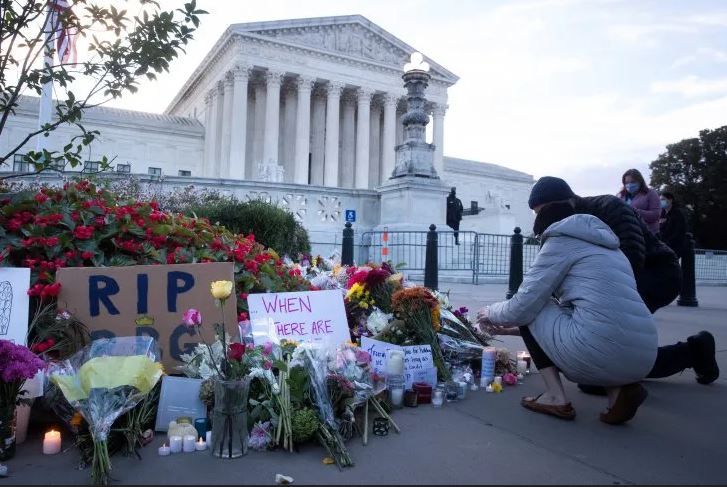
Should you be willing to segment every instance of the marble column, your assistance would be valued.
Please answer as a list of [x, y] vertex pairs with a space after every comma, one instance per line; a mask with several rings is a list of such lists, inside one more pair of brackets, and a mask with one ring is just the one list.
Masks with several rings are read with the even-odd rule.
[[280, 105], [280, 99], [281, 83], [285, 72], [271, 70], [266, 73], [266, 98], [265, 121], [263, 155], [263, 165], [273, 164], [277, 165], [279, 161], [278, 149]]
[[340, 99], [343, 88], [343, 84], [334, 82], [329, 82], [326, 88], [327, 92], [326, 121], [324, 168], [324, 185], [330, 187], [338, 187], [339, 165], [339, 137], [340, 115]]
[[223, 178], [229, 177], [230, 165], [231, 136], [232, 134], [231, 130], [234, 95], [233, 91], [234, 77], [232, 72], [226, 72], [224, 82], [225, 102], [223, 106], [222, 119], [221, 142], [221, 150], [218, 177]]
[[355, 122], [356, 100], [354, 96], [343, 96], [342, 125], [342, 132], [341, 136], [342, 140], [341, 169], [341, 187], [350, 188], [354, 188], [355, 146]]
[[357, 93], [357, 130], [355, 172], [355, 187], [359, 189], [367, 189], [369, 185], [369, 149], [370, 127], [370, 108], [373, 91], [365, 88], [360, 88]]
[[311, 101], [311, 92], [315, 79], [310, 77], [300, 76], [297, 80], [298, 93], [297, 94], [297, 105], [295, 135], [295, 175], [294, 182], [297, 184], [309, 184], [310, 127]]
[[255, 179], [257, 176], [257, 165], [263, 162], [263, 153], [265, 126], [266, 92], [265, 83], [258, 81], [255, 86], [254, 92], [255, 104], [254, 121], [253, 158], [251, 162], [251, 169], [250, 173]]
[[202, 172], [204, 177], [212, 177], [214, 173], [215, 157], [215, 152], [216, 128], [217, 92], [216, 87], [207, 92], [205, 96], [205, 134], [204, 157]]
[[228, 178], [241, 180], [245, 178], [247, 126], [248, 105], [248, 81], [251, 70], [251, 67], [239, 65], [232, 71], [233, 79], [231, 110], [230, 132], [231, 136], [229, 150]]
[[398, 98], [394, 95], [386, 94], [384, 98], [383, 137], [382, 144], [382, 170], [381, 181], [384, 182], [390, 178], [395, 166], [395, 150], [397, 130], [396, 124], [397, 120], [397, 111]]
[[310, 180], [312, 185], [323, 185], [324, 175], [324, 150], [326, 107], [326, 98], [324, 93], [317, 89], [313, 96], [311, 129], [312, 133], [311, 144], [311, 171]]
[[406, 110], [400, 110], [397, 106], [396, 117], [396, 145], [401, 145], [404, 141], [403, 123], [402, 120]]
[[381, 121], [382, 109], [380, 104], [375, 101], [371, 107], [370, 129], [369, 164], [369, 188], [374, 188], [380, 185], [381, 171], [380, 161], [381, 147]]
[[216, 126], [216, 136], [214, 141], [215, 147], [214, 153], [215, 155], [214, 167], [212, 177], [217, 178], [221, 177], [222, 163], [222, 148], [224, 137], [223, 138], [225, 116], [224, 116], [226, 99], [223, 81], [218, 81], [217, 86], [217, 90], [218, 94], [217, 99], [216, 118], [215, 122]]
[[432, 132], [435, 149], [433, 159], [434, 167], [440, 179], [444, 177], [443, 148], [444, 129], [443, 124], [445, 112], [448, 107], [447, 105], [435, 104], [433, 107], [433, 132]]
[[284, 170], [284, 181], [292, 183], [295, 177], [295, 135], [297, 92], [295, 86], [289, 84], [285, 86], [284, 95], [284, 113], [282, 126], [283, 130], [281, 139], [282, 145], [281, 154]]

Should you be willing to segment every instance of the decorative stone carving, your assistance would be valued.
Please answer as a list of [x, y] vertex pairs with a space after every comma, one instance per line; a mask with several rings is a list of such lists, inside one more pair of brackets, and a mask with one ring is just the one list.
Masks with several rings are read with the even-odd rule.
[[272, 70], [268, 70], [265, 75], [268, 86], [274, 84], [281, 85], [285, 74], [286, 73], [282, 71]]
[[329, 222], [334, 223], [340, 220], [342, 209], [341, 211], [342, 205], [340, 199], [335, 196], [324, 196], [318, 196], [318, 207], [317, 214], [319, 215], [322, 222]]
[[398, 106], [400, 99], [398, 96], [390, 94], [387, 93], [382, 96], [382, 100], [385, 107]]
[[308, 76], [303, 75], [299, 75], [295, 81], [297, 85], [298, 90], [312, 90], [317, 78]]
[[248, 65], [239, 64], [234, 67], [232, 71], [235, 80], [249, 80], [253, 73], [253, 68]]
[[249, 191], [244, 197], [249, 201], [262, 201], [269, 204], [273, 202], [272, 196], [268, 192], [262, 191]]
[[301, 27], [259, 31], [255, 33], [268, 37], [345, 55], [379, 62], [399, 67], [409, 54], [385, 38], [358, 24]]
[[448, 105], [440, 104], [433, 104], [432, 107], [432, 112], [433, 116], [438, 117], [444, 117], [446, 112], [446, 111], [449, 107]]
[[357, 89], [356, 93], [357, 99], [359, 103], [371, 103], [374, 94], [374, 90], [367, 88], [361, 88]]
[[331, 95], [336, 96], [336, 95], [340, 97], [345, 86], [345, 84], [340, 82], [333, 81], [329, 81], [325, 86], [325, 90], [330, 97]]
[[288, 211], [293, 214], [294, 218], [300, 223], [304, 222], [308, 209], [308, 204], [307, 197], [303, 194], [295, 194], [289, 193], [284, 195], [281, 201], [282, 206]]
[[217, 94], [222, 95], [224, 95], [225, 88], [225, 84], [223, 80], [221, 80], [217, 82], [216, 86]]

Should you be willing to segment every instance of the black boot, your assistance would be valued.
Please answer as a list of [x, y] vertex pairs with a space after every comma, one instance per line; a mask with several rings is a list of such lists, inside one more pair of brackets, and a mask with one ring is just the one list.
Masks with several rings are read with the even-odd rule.
[[715, 341], [713, 335], [706, 331], [702, 331], [697, 334], [687, 338], [687, 343], [690, 352], [692, 363], [692, 367], [696, 375], [696, 379], [698, 383], [706, 385], [715, 381], [719, 376], [719, 368], [715, 356]]

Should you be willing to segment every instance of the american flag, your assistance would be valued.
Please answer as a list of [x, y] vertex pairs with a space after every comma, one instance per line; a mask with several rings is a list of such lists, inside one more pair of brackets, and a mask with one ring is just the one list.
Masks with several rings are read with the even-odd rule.
[[56, 52], [61, 63], [76, 63], [77, 54], [76, 47], [77, 33], [74, 26], [61, 24], [60, 17], [65, 16], [72, 13], [71, 6], [67, 0], [49, 0], [50, 18], [50, 24], [54, 30], [58, 30], [56, 41]]

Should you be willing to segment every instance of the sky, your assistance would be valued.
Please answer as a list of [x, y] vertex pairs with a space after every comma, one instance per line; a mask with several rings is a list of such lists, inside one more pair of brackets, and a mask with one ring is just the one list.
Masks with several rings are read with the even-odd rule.
[[[727, 125], [727, 0], [509, 0], [378, 0], [352, 1], [308, 0], [255, 2], [235, 0], [198, 0], [198, 6], [208, 11], [186, 54], [173, 62], [170, 71], [155, 82], [143, 83], [138, 93], [113, 102], [117, 107], [161, 112], [230, 23], [339, 15], [361, 14], [461, 77], [449, 91], [449, 107], [445, 120], [444, 155], [496, 163], [534, 176], [555, 175], [567, 179], [576, 193], [584, 195], [618, 192], [622, 172], [635, 166], [648, 177], [648, 164], [664, 151], [667, 144], [698, 135], [699, 130]], [[165, 9], [184, 2], [176, 0], [160, 0]]]

